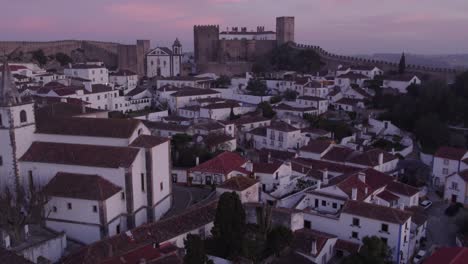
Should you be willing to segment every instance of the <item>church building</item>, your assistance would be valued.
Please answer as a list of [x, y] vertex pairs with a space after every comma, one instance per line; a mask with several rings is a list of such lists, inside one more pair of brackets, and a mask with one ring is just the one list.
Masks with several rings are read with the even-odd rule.
[[146, 57], [147, 65], [147, 77], [169, 77], [180, 76], [181, 71], [182, 59], [182, 46], [179, 40], [177, 39], [173, 42], [172, 49], [165, 47], [157, 47], [153, 49], [148, 52]]
[[118, 234], [146, 223], [159, 220], [172, 206], [172, 187], [170, 179], [170, 143], [168, 138], [152, 136], [150, 131], [140, 120], [132, 119], [91, 118], [77, 117], [61, 117], [35, 118], [34, 103], [22, 101], [12, 78], [7, 62], [5, 62], [0, 87], [0, 194], [4, 193], [5, 188], [41, 191], [48, 197], [44, 208], [45, 224], [48, 228], [58, 232], [64, 232], [72, 239], [87, 244]]

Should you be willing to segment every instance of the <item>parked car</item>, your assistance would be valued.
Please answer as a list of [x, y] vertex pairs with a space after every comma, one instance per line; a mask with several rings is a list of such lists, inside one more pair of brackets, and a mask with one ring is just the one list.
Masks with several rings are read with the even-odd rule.
[[421, 206], [425, 209], [429, 208], [432, 204], [433, 203], [429, 200], [422, 200], [424, 201], [420, 201], [419, 204]]
[[417, 254], [415, 255], [413, 259], [413, 263], [416, 264], [421, 263], [421, 262], [426, 254], [426, 251], [423, 250], [419, 250]]

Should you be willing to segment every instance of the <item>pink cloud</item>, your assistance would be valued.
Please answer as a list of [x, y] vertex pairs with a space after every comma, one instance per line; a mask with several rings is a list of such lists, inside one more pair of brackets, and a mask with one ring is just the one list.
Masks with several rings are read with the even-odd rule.
[[156, 3], [146, 3], [131, 2], [125, 3], [115, 4], [110, 6], [110, 12], [115, 15], [121, 16], [127, 19], [139, 21], [150, 22], [156, 22], [171, 19], [175, 19], [180, 18], [185, 16], [185, 13], [181, 11], [181, 9], [169, 6]]

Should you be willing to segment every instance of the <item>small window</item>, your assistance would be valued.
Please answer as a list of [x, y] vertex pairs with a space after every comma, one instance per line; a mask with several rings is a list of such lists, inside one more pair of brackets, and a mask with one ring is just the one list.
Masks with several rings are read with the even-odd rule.
[[388, 225], [386, 224], [382, 224], [381, 227], [381, 231], [386, 232], [388, 232]]
[[449, 160], [448, 159], [444, 159], [443, 163], [444, 165], [448, 165], [449, 164]]
[[53, 212], [57, 212], [57, 207], [56, 206], [52, 206], [54, 207], [52, 208]]
[[125, 194], [122, 190], [121, 195], [121, 200], [125, 200]]
[[387, 245], [388, 241], [388, 239], [384, 237], [381, 237], [382, 242], [386, 245]]
[[456, 190], [458, 190], [458, 184], [456, 182], [452, 182], [451, 187], [451, 189]]
[[4, 157], [0, 156], [0, 166], [3, 166], [3, 158]]
[[311, 222], [307, 220], [304, 220], [304, 228], [309, 229], [311, 229]]
[[324, 200], [322, 200], [321, 204], [322, 206], [326, 206], [326, 201]]
[[448, 169], [447, 168], [443, 168], [442, 174], [443, 173], [445, 175], [449, 174], [448, 173]]
[[357, 218], [353, 218], [352, 223], [353, 226], [360, 226], [360, 220]]
[[120, 234], [120, 224], [119, 224], [117, 225], [116, 226], [116, 234]]
[[72, 208], [72, 204], [71, 203], [67, 203], [67, 207], [70, 211]]
[[160, 189], [162, 192], [163, 188], [163, 183], [161, 181], [160, 185]]
[[337, 207], [337, 203], [333, 203], [332, 206], [335, 210]]
[[93, 212], [97, 212], [97, 207], [98, 206], [94, 205], [93, 205], [92, 209], [93, 207]]
[[145, 189], [145, 178], [144, 173], [141, 173], [141, 189], [144, 193]]
[[20, 122], [22, 123], [27, 122], [27, 115], [25, 110], [21, 110], [20, 113]]
[[352, 238], [357, 239], [359, 239], [359, 236], [358, 232], [352, 232]]

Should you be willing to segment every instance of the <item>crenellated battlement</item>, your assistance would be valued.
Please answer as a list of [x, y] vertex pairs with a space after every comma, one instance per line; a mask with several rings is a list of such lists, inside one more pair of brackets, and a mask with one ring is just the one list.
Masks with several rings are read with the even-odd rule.
[[[291, 46], [298, 49], [311, 49], [318, 53], [323, 59], [328, 60], [339, 61], [344, 64], [346, 63], [360, 65], [365, 65], [381, 67], [386, 69], [391, 68], [398, 69], [398, 63], [396, 63], [380, 60], [369, 59], [351, 56], [339, 55], [329, 52], [318, 46], [293, 43], [292, 42]], [[456, 74], [461, 71], [453, 68], [448, 68], [432, 67], [420, 65], [409, 64], [405, 67], [408, 68], [406, 69], [420, 72], [433, 73], [449, 73]]]

